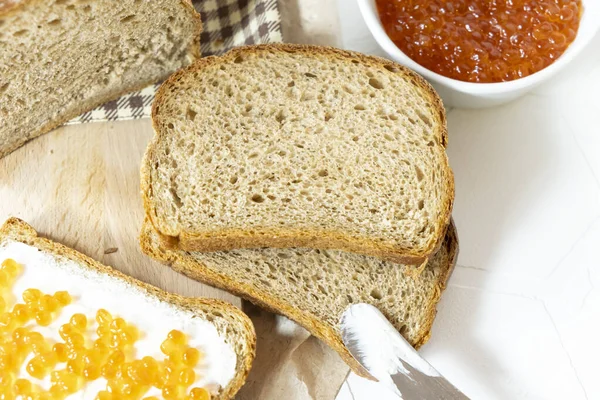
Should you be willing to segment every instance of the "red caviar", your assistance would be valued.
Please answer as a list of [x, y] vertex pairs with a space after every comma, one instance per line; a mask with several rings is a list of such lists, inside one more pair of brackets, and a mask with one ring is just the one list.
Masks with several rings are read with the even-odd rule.
[[495, 82], [508, 81], [528, 76], [552, 64], [567, 48], [576, 37], [582, 11], [581, 0], [376, 0], [380, 17], [386, 32], [393, 42], [409, 57], [426, 68], [450, 78], [472, 82]]

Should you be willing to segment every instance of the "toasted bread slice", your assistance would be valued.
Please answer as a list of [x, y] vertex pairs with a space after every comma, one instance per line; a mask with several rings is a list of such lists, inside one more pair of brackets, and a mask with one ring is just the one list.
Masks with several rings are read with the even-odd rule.
[[[207, 321], [215, 329], [223, 345], [231, 348], [235, 356], [233, 375], [227, 384], [217, 388], [213, 398], [220, 399], [231, 399], [244, 383], [254, 358], [256, 339], [253, 326], [249, 318], [237, 308], [228, 303], [214, 299], [202, 298], [188, 298], [169, 293], [125, 275], [110, 267], [101, 264], [67, 247], [44, 238], [38, 237], [34, 229], [19, 219], [11, 218], [0, 229], [0, 254], [5, 256], [12, 253], [33, 261], [24, 268], [39, 268], [32, 272], [35, 276], [43, 268], [56, 268], [51, 271], [66, 272], [71, 276], [77, 275], [79, 280], [89, 281], [89, 289], [101, 291], [104, 295], [100, 297], [123, 295], [122, 289], [146, 306], [134, 310], [132, 314], [138, 316], [138, 321], [134, 318], [128, 322], [135, 324], [140, 323], [145, 319], [159, 318], [165, 308], [174, 315], [177, 321], [181, 320], [181, 326], [192, 329], [196, 320]], [[63, 290], [74, 290], [61, 278], [59, 282], [46, 282], [47, 285], [55, 285]], [[118, 315], [125, 312], [126, 305], [122, 304], [121, 310], [112, 310]], [[44, 260], [41, 265], [32, 265], [40, 263], [39, 256]], [[153, 332], [143, 332], [147, 336]], [[190, 342], [196, 338], [190, 336]]]
[[128, 0], [113, 1], [107, 0], [78, 1], [74, 0], [10, 0], [0, 2], [0, 158], [30, 140], [77, 116], [125, 93], [141, 89], [166, 78], [170, 74], [200, 57], [199, 41], [201, 28], [200, 17], [189, 0], [154, 0], [150, 1]]
[[220, 57], [208, 57], [173, 75], [161, 86], [153, 105], [154, 139], [149, 146], [142, 167], [142, 188], [146, 213], [165, 246], [190, 251], [211, 251], [265, 247], [302, 247], [345, 250], [408, 264], [423, 264], [441, 243], [450, 217], [454, 194], [453, 177], [445, 151], [447, 139], [445, 113], [439, 98], [429, 84], [413, 72], [388, 60], [325, 47], [278, 44], [237, 48]]
[[437, 303], [455, 264], [458, 251], [458, 242], [453, 222], [448, 228], [441, 248], [429, 261], [422, 273], [417, 275], [406, 273], [409, 266], [385, 262], [375, 258], [337, 251], [306, 249], [247, 249], [208, 253], [177, 251], [164, 248], [149, 222], [145, 222], [140, 238], [142, 250], [147, 254], [168, 264], [175, 270], [195, 279], [229, 291], [271, 311], [284, 315], [297, 322], [337, 351], [347, 364], [358, 374], [366, 376], [359, 364], [354, 360], [342, 342], [339, 330], [339, 319], [349, 304], [368, 303], [377, 307], [412, 345], [418, 348], [428, 340], [435, 315]]

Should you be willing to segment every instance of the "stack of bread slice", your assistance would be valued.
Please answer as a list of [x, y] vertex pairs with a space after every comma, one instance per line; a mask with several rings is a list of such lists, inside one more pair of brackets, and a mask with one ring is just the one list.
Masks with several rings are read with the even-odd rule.
[[450, 218], [454, 194], [453, 177], [445, 151], [447, 136], [445, 114], [439, 97], [420, 76], [390, 61], [335, 49], [285, 44], [238, 48], [220, 57], [208, 57], [171, 76], [159, 89], [153, 108], [154, 137], [142, 163], [142, 191], [146, 217], [141, 236], [142, 250], [190, 277], [230, 291], [272, 311], [289, 316], [336, 350], [356, 373], [362, 372], [341, 341], [338, 319], [348, 305], [365, 301], [376, 306], [415, 348], [428, 341], [437, 303], [454, 265], [458, 249], [456, 232]]

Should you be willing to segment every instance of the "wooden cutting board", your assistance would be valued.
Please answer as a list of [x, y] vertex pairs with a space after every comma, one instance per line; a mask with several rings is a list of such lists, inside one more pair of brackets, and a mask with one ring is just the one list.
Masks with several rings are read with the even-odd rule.
[[[42, 235], [62, 243], [136, 278], [166, 290], [188, 296], [203, 296], [224, 299], [242, 308], [240, 299], [224, 291], [193, 281], [144, 255], [138, 246], [138, 236], [144, 215], [139, 188], [139, 169], [142, 156], [153, 132], [149, 118], [138, 120], [81, 124], [61, 127], [32, 141], [0, 160], [0, 224], [10, 216], [19, 217], [31, 225]], [[349, 369], [336, 354], [302, 328], [284, 318], [245, 304], [244, 309], [250, 316], [256, 328], [258, 338], [256, 359], [247, 382], [236, 398], [243, 400], [316, 399], [333, 400]]]
[[26, 221], [41, 234], [74, 248], [91, 257], [134, 277], [169, 291], [189, 296], [204, 296], [221, 298], [241, 307], [241, 300], [231, 294], [191, 280], [150, 259], [139, 250], [138, 235], [144, 216], [139, 187], [139, 168], [142, 155], [153, 133], [150, 119], [127, 121], [94, 123], [65, 126], [34, 140], [0, 160], [0, 224], [10, 216], [16, 216]]

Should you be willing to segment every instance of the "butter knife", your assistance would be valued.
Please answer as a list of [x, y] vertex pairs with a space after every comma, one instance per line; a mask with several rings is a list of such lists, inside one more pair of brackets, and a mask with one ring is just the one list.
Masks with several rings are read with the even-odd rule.
[[371, 379], [379, 381], [385, 384], [403, 400], [463, 400], [468, 398], [448, 381], [425, 360], [418, 353], [398, 332], [376, 307], [363, 303], [350, 305], [343, 314], [340, 320], [340, 325], [343, 342], [353, 356], [369, 373]]

